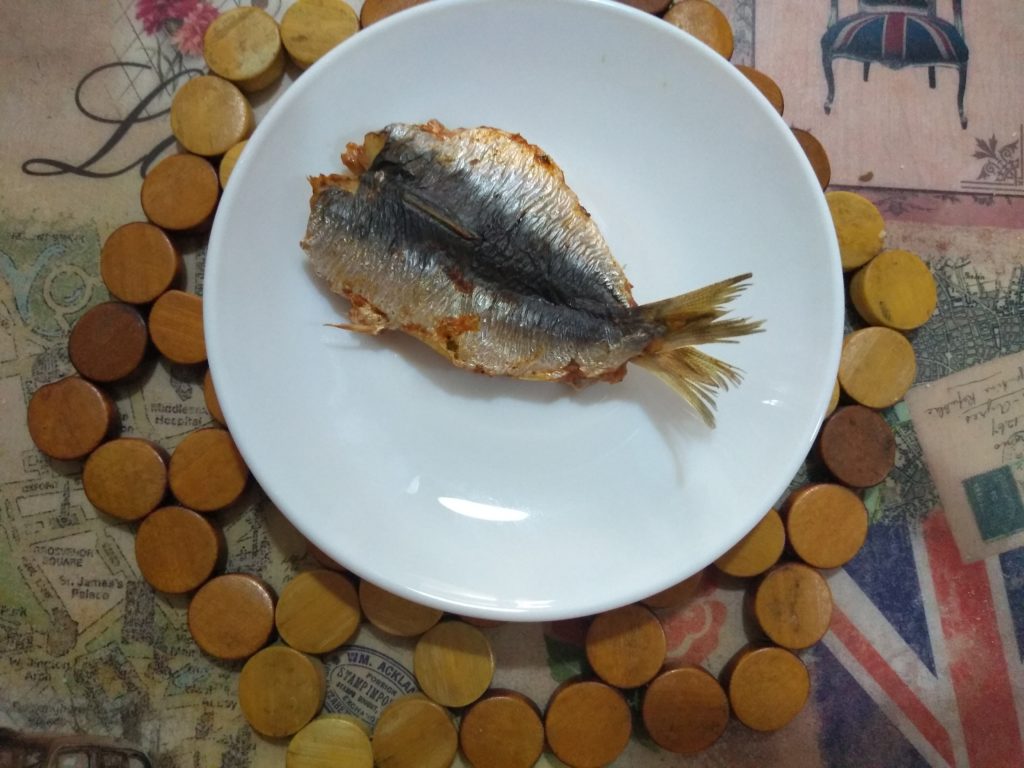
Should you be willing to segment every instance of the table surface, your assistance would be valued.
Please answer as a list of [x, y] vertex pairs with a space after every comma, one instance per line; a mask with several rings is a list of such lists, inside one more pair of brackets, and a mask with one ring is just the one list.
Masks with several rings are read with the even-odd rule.
[[[830, 24], [827, 0], [800, 4], [718, 0], [736, 32], [735, 63], [755, 65], [778, 81], [786, 97], [785, 120], [818, 136], [832, 158], [834, 189], [855, 189], [875, 201], [886, 218], [888, 247], [916, 251], [930, 264], [939, 286], [939, 310], [926, 326], [910, 335], [918, 357], [917, 386], [886, 415], [898, 442], [897, 466], [885, 483], [864, 494], [872, 521], [866, 546], [849, 565], [826, 574], [836, 602], [831, 628], [822, 642], [801, 654], [814, 681], [809, 706], [782, 732], [759, 735], [733, 722], [718, 745], [684, 762], [638, 735], [615, 765], [846, 766], [1024, 766], [1024, 273], [1024, 170], [1022, 146], [1024, 75], [1024, 6], [1013, 0], [964, 5], [963, 30], [971, 61], [965, 96], [966, 129], [959, 124], [956, 70], [939, 67], [934, 90], [924, 68], [872, 66], [837, 58], [835, 102], [827, 115], [820, 39]], [[200, 21], [233, 3], [69, 0], [61, 3], [6, 0], [0, 7], [0, 274], [0, 728], [113, 737], [138, 745], [160, 765], [281, 766], [285, 744], [260, 739], [246, 725], [236, 705], [237, 664], [214, 663], [192, 644], [185, 621], [186, 599], [157, 595], [141, 580], [133, 554], [133, 526], [102, 519], [84, 497], [78, 464], [48, 461], [31, 445], [26, 426], [27, 400], [39, 386], [69, 373], [67, 332], [84, 310], [108, 298], [97, 271], [100, 245], [118, 225], [143, 218], [137, 201], [141, 172], [173, 148], [166, 113], [171, 93], [204, 65], [196, 53]], [[365, 624], [350, 645], [327, 657], [329, 709], [373, 720], [385, 701], [414, 689], [412, 642], [388, 638]], [[494, 684], [519, 690], [543, 704], [557, 683], [585, 670], [581, 620], [547, 624], [508, 624], [487, 630], [499, 664]], [[671, 657], [718, 672], [745, 643], [743, 585], [709, 575], [698, 597], [679, 609], [660, 611]], [[168, 449], [208, 420], [200, 372], [159, 362], [147, 367], [141, 381], [114, 388], [126, 433], [152, 437]], [[276, 589], [313, 562], [301, 537], [255, 487], [222, 516], [230, 570], [256, 572]], [[190, 288], [202, 291], [203, 240], [181, 238]], [[289, 80], [256, 100], [257, 120]], [[265, 0], [257, 3], [279, 18], [290, 2]], [[837, 24], [858, 11], [854, 0], [842, 0]], [[938, 1], [938, 17], [953, 22], [952, 2]]]

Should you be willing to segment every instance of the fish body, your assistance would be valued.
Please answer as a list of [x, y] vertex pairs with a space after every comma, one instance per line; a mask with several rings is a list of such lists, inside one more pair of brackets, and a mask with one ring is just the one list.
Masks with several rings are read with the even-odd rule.
[[749, 275], [740, 276], [683, 296], [639, 307], [633, 299], [630, 284], [597, 227], [549, 156], [517, 135], [488, 127], [448, 130], [435, 121], [422, 125], [394, 124], [366, 137], [363, 145], [351, 145], [343, 158], [352, 175], [329, 175], [312, 179], [313, 193], [304, 247], [318, 276], [351, 302], [349, 329], [375, 334], [385, 330], [401, 330], [423, 340], [457, 366], [492, 375], [579, 384], [621, 380], [630, 360], [649, 368], [682, 393], [710, 423], [714, 391], [738, 380], [737, 370], [694, 349], [693, 345], [738, 336], [758, 330], [755, 322], [724, 319], [721, 305], [734, 296]]

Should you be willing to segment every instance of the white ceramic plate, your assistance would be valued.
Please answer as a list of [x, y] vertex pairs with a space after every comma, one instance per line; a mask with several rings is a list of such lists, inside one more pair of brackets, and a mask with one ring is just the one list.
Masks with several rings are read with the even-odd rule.
[[[301, 76], [260, 124], [232, 177], [212, 230], [205, 275], [205, 321], [210, 363], [229, 427], [262, 488], [304, 535], [361, 576], [406, 597], [466, 615], [523, 620], [553, 619], [593, 613], [636, 600], [676, 583], [710, 563], [750, 529], [783, 492], [811, 446], [834, 383], [842, 328], [842, 283], [834, 232], [814, 175], [784, 122], [728, 62], [670, 25], [620, 4], [588, 0], [435, 0], [361, 31]], [[599, 224], [642, 302], [668, 297], [738, 273], [753, 271], [753, 286], [735, 303], [737, 313], [766, 320], [766, 333], [710, 350], [746, 370], [744, 384], [720, 397], [717, 429], [707, 429], [676, 394], [646, 372], [634, 367], [624, 382], [576, 392], [562, 385], [491, 379], [455, 369], [425, 346], [398, 333], [372, 339], [326, 326], [346, 317], [346, 305], [314, 280], [299, 246], [308, 214], [309, 176], [338, 170], [345, 145], [390, 122], [433, 119], [454, 127], [488, 124], [520, 133], [549, 152]]]

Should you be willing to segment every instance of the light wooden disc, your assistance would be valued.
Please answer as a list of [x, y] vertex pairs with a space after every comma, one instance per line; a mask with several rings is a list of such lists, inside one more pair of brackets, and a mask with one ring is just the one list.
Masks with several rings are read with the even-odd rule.
[[177, 290], [170, 290], [163, 294], [152, 307], [149, 318], [149, 334], [156, 348], [170, 361], [181, 364], [196, 364], [206, 360], [206, 350], [203, 323], [202, 299], [195, 294]]
[[664, 20], [689, 33], [727, 59], [732, 57], [734, 46], [734, 39], [732, 29], [727, 17], [713, 4], [707, 0], [679, 0], [670, 7], [664, 16]]
[[131, 305], [120, 302], [106, 302], [91, 308], [75, 324], [68, 339], [68, 349], [70, 360], [81, 376], [102, 383], [114, 382], [129, 376], [142, 362], [148, 343], [148, 334], [145, 321], [140, 313]]
[[170, 117], [172, 133], [184, 148], [193, 154], [209, 157], [222, 155], [239, 142], [248, 138], [253, 128], [253, 114], [250, 104], [241, 90], [226, 79], [212, 75], [204, 75], [193, 78], [179, 88], [172, 101]]
[[869, 323], [906, 331], [921, 327], [931, 316], [937, 307], [937, 287], [930, 269], [916, 254], [903, 250], [888, 250], [883, 252], [855, 274], [850, 285], [850, 297], [858, 313]]
[[811, 566], [826, 569], [839, 567], [854, 557], [863, 545], [868, 531], [868, 516], [866, 508], [857, 494], [840, 485], [821, 483], [803, 487], [790, 494], [784, 510], [787, 538], [794, 553]]
[[641, 601], [647, 607], [653, 609], [670, 609], [680, 607], [693, 599], [699, 591], [703, 582], [703, 570], [677, 584], [646, 598]]
[[188, 609], [188, 626], [194, 640], [205, 653], [220, 659], [231, 660], [245, 659], [255, 653], [269, 642], [274, 626], [274, 598], [269, 588], [255, 576], [239, 573], [229, 573], [210, 579], [193, 596]]
[[755, 590], [753, 603], [754, 613], [760, 627], [767, 637], [780, 646], [791, 649], [801, 649], [809, 647], [820, 640], [828, 630], [832, 611], [832, 598], [830, 590], [825, 580], [818, 571], [800, 563], [788, 563], [775, 568], [765, 576]]
[[206, 407], [212, 418], [222, 425], [226, 424], [213, 383], [212, 376], [208, 368], [203, 378], [203, 394]]
[[370, 739], [365, 730], [348, 718], [321, 716], [306, 725], [291, 739], [286, 756], [285, 768], [373, 768], [373, 754]]
[[100, 254], [100, 274], [110, 293], [122, 301], [133, 304], [145, 304], [153, 301], [178, 281], [183, 268], [182, 258], [170, 239], [162, 229], [147, 222], [131, 222], [116, 229], [105, 241]]
[[877, 207], [863, 196], [851, 192], [841, 191], [826, 192], [826, 199], [835, 225], [843, 271], [849, 271], [859, 268], [876, 256], [882, 251], [885, 235], [885, 222]]
[[775, 731], [787, 725], [804, 707], [810, 691], [810, 679], [807, 669], [797, 656], [781, 648], [773, 647], [745, 649], [733, 664], [728, 684], [729, 699], [734, 715], [747, 726], [757, 731]]
[[428, 1], [429, 0], [364, 0], [360, 13], [360, 25], [365, 28], [386, 17]]
[[835, 411], [838, 406], [840, 398], [840, 387], [838, 377], [835, 382], [830, 400], [826, 410], [825, 416], [828, 417]]
[[341, 574], [331, 570], [319, 569], [300, 573], [285, 585], [280, 594], [276, 614], [276, 625], [281, 638], [293, 648], [307, 653], [320, 654], [332, 651], [350, 639], [356, 632], [361, 618], [358, 593], [350, 580]]
[[895, 438], [891, 428], [882, 416], [875, 411], [860, 405], [843, 406], [826, 420], [819, 437], [819, 452], [826, 467], [841, 483], [856, 488], [866, 488], [882, 482], [895, 465], [896, 447]]
[[539, 758], [544, 748], [544, 728], [539, 711], [532, 701], [517, 692], [504, 690], [492, 692], [470, 707], [463, 715], [459, 730], [460, 745], [463, 753], [473, 768], [531, 768]]
[[852, 399], [865, 406], [876, 409], [887, 408], [900, 400], [913, 384], [916, 376], [916, 359], [913, 347], [902, 333], [885, 327], [873, 326], [852, 332], [844, 338], [839, 369], [839, 381], [842, 388]]
[[268, 73], [274, 71], [276, 60], [281, 55], [281, 37], [277, 22], [272, 16], [262, 9], [252, 6], [240, 6], [224, 12], [211, 22], [206, 31], [203, 42], [204, 59], [213, 73], [236, 84], [244, 90], [255, 91], [271, 83], [265, 81]]
[[82, 476], [83, 487], [89, 500], [97, 509], [120, 520], [133, 521], [143, 518], [158, 507], [167, 492], [167, 454], [155, 444], [143, 439], [129, 437], [116, 439], [105, 443], [92, 452], [85, 463]]
[[138, 529], [135, 540], [135, 556], [141, 574], [155, 590], [175, 594], [187, 593], [198, 588], [209, 579], [223, 553], [222, 537], [211, 523], [201, 515], [182, 507], [169, 506], [158, 509], [143, 520]]
[[664, 630], [658, 618], [645, 606], [634, 604], [600, 614], [594, 618], [587, 632], [585, 646], [588, 660], [595, 673], [606, 682], [619, 688], [635, 688], [653, 679], [665, 661], [667, 646]]
[[782, 90], [773, 79], [761, 71], [745, 65], [736, 65], [738, 70], [752, 82], [781, 116], [784, 111], [784, 98]]
[[439, 622], [443, 614], [441, 610], [418, 604], [391, 593], [363, 579], [359, 587], [359, 598], [362, 609], [370, 623], [379, 629], [389, 634], [404, 637], [415, 637], [424, 633]]
[[169, 482], [171, 491], [183, 505], [200, 512], [209, 512], [221, 509], [235, 502], [243, 494], [250, 473], [227, 430], [217, 428], [207, 428], [194, 431], [186, 436], [173, 452], [169, 467]]
[[206, 226], [211, 222], [219, 197], [219, 182], [215, 168], [204, 158], [189, 154], [180, 154], [167, 157], [149, 171], [143, 181], [140, 194], [142, 207], [147, 217], [154, 225], [169, 230], [194, 230]]
[[781, 518], [775, 509], [770, 509], [763, 519], [741, 540], [715, 562], [715, 566], [725, 574], [738, 578], [749, 578], [765, 572], [777, 562], [783, 551], [785, 544], [785, 531]]
[[414, 671], [421, 690], [433, 700], [445, 706], [454, 707], [466, 706], [480, 697], [488, 688], [493, 677], [495, 666], [494, 656], [489, 642], [484, 634], [478, 629], [460, 621], [448, 621], [437, 625], [424, 634], [417, 643], [414, 654]]
[[598, 768], [614, 761], [627, 747], [632, 731], [631, 713], [624, 697], [615, 688], [596, 681], [567, 683], [557, 689], [550, 700], [545, 717], [545, 731], [549, 747], [560, 760], [575, 768]]
[[284, 46], [295, 63], [304, 70], [330, 50], [354, 34], [359, 30], [359, 18], [355, 11], [343, 0], [302, 0], [289, 7], [281, 20], [281, 34]]
[[724, 732], [729, 722], [729, 704], [725, 691], [713, 676], [698, 666], [682, 666], [664, 672], [651, 682], [644, 695], [642, 707], [643, 720], [649, 735], [662, 748], [678, 754], [693, 754], [709, 748]]
[[420, 694], [409, 694], [395, 700], [382, 711], [374, 728], [372, 740], [373, 754], [378, 768], [449, 768], [454, 761], [458, 746], [458, 735], [451, 717], [444, 708]]
[[831, 178], [831, 165], [825, 149], [817, 138], [808, 131], [797, 128], [792, 128], [793, 133], [808, 159], [822, 189], [828, 188]]
[[226, 187], [231, 174], [242, 152], [247, 144], [247, 140], [243, 140], [230, 147], [221, 159], [218, 168], [218, 177], [222, 189]]
[[33, 394], [28, 406], [27, 419], [30, 436], [39, 450], [50, 457], [61, 460], [74, 460], [83, 458], [98, 447], [118, 426], [118, 413], [113, 400], [97, 386], [78, 377], [69, 377], [43, 386]]
[[259, 651], [245, 663], [238, 680], [239, 701], [243, 714], [255, 731], [272, 738], [279, 738], [295, 734], [314, 718], [322, 707], [326, 691], [326, 679], [323, 666], [319, 660], [283, 645], [275, 645]]

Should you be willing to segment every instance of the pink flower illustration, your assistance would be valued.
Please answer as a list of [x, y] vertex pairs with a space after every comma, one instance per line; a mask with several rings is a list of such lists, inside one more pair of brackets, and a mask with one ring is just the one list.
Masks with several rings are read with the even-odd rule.
[[142, 22], [145, 33], [149, 35], [154, 35], [161, 29], [166, 22], [176, 18], [180, 18], [177, 14], [177, 7], [182, 0], [138, 0], [136, 8], [136, 18]]
[[181, 25], [172, 36], [172, 41], [183, 54], [200, 56], [203, 52], [203, 39], [206, 31], [211, 22], [218, 17], [219, 11], [209, 4], [201, 1], [195, 2], [192, 7], [182, 19]]

